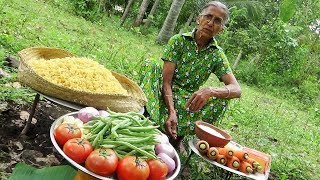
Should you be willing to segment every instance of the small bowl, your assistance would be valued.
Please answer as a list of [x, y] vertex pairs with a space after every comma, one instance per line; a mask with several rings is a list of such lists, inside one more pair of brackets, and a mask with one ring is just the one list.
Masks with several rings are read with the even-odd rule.
[[227, 144], [232, 140], [232, 137], [228, 134], [226, 133], [222, 130], [214, 126], [213, 125], [199, 120], [195, 122], [195, 131], [196, 135], [200, 140], [204, 140], [209, 143], [210, 147], [223, 147]]

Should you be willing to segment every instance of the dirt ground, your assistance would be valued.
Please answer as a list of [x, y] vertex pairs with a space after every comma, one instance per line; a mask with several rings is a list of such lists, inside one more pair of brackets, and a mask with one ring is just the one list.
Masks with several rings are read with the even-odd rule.
[[10, 175], [18, 162], [24, 162], [35, 167], [40, 167], [65, 164], [69, 164], [55, 149], [51, 142], [49, 133], [51, 125], [57, 118], [72, 111], [56, 105], [44, 99], [41, 99], [37, 106], [36, 111], [29, 130], [25, 135], [21, 136], [20, 134], [25, 124], [32, 106], [32, 103], [23, 106], [8, 102], [5, 103], [5, 108], [2, 108], [0, 116], [0, 172]]

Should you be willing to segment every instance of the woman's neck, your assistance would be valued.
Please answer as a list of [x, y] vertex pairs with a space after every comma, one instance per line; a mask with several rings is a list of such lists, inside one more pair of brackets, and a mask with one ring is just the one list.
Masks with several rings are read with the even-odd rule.
[[207, 38], [209, 37], [203, 36], [202, 37], [201, 32], [197, 31], [195, 34], [195, 39], [197, 46], [198, 50], [200, 50], [208, 46], [208, 45], [212, 38]]

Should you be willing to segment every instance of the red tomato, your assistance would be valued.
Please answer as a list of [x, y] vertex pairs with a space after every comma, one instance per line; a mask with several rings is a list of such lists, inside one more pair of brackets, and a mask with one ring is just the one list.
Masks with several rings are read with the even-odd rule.
[[115, 152], [111, 149], [96, 149], [88, 156], [86, 161], [85, 163], [85, 167], [89, 170], [99, 175], [104, 176], [108, 176], [112, 175], [115, 171], [117, 167], [118, 162], [118, 158]]
[[119, 179], [120, 180], [147, 180], [148, 177], [150, 173], [149, 167], [147, 163], [147, 162], [142, 159], [138, 158], [134, 156], [125, 156], [119, 161], [117, 169], [117, 176]]
[[82, 163], [85, 162], [86, 159], [93, 150], [92, 146], [91, 145], [87, 140], [79, 138], [73, 138], [75, 139], [71, 139], [66, 142], [63, 147], [63, 150], [66, 155], [73, 160], [78, 163]]
[[76, 138], [80, 138], [81, 136], [81, 132], [80, 128], [78, 128], [75, 124], [71, 124], [65, 123], [67, 124], [60, 124], [54, 131], [54, 135], [57, 142], [60, 146], [63, 146], [69, 139]]
[[147, 161], [150, 170], [150, 174], [148, 180], [164, 180], [166, 177], [168, 173], [168, 168], [166, 164], [160, 159], [152, 159]]

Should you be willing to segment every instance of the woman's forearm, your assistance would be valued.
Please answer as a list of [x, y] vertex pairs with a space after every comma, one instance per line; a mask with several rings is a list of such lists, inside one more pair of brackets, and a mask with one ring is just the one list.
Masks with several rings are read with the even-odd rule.
[[211, 96], [214, 97], [227, 99], [230, 98], [237, 98], [241, 97], [241, 90], [239, 85], [234, 84], [230, 84], [223, 87], [212, 87], [210, 88], [211, 92]]
[[219, 87], [215, 88], [215, 87], [210, 88], [211, 91], [210, 96], [220, 98], [226, 99], [233, 98], [239, 98], [241, 95], [241, 89], [239, 84], [236, 79], [232, 73], [222, 76], [221, 78], [225, 85], [224, 87]]
[[167, 107], [169, 115], [170, 114], [174, 114], [172, 113], [176, 114], [174, 106], [173, 95], [172, 91], [171, 84], [165, 84], [164, 82], [163, 89], [163, 98]]
[[175, 64], [171, 62], [166, 61], [164, 62], [163, 71], [163, 80], [162, 95], [168, 110], [169, 115], [177, 113], [175, 111], [173, 98], [172, 85], [172, 81], [175, 68]]

